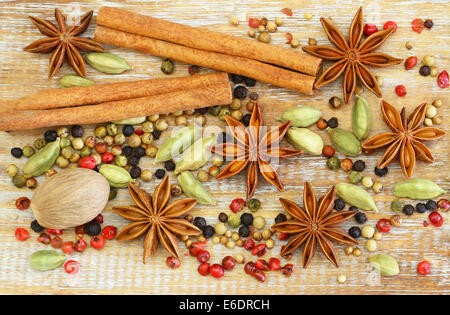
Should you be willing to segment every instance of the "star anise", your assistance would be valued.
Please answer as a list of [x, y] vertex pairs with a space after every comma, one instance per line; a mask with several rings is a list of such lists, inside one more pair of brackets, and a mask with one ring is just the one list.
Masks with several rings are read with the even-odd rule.
[[180, 199], [170, 204], [168, 204], [171, 195], [169, 177], [165, 176], [161, 183], [157, 187], [151, 197], [150, 195], [133, 184], [128, 184], [129, 192], [136, 205], [124, 207], [114, 207], [113, 210], [123, 217], [133, 222], [123, 229], [117, 237], [118, 241], [135, 239], [147, 232], [144, 242], [144, 251], [143, 260], [145, 264], [147, 260], [155, 252], [160, 242], [172, 256], [179, 257], [179, 252], [177, 239], [176, 235], [189, 236], [200, 234], [200, 230], [185, 219], [178, 218], [189, 211], [196, 203], [197, 199]]
[[394, 158], [399, 157], [403, 173], [407, 178], [411, 177], [414, 169], [416, 157], [423, 161], [430, 163], [435, 161], [430, 151], [421, 141], [435, 140], [442, 137], [446, 134], [443, 130], [433, 127], [423, 127], [427, 104], [425, 103], [417, 107], [406, 120], [406, 112], [404, 106], [400, 114], [394, 107], [383, 100], [381, 104], [382, 115], [385, 122], [392, 132], [382, 133], [366, 141], [362, 146], [369, 153], [376, 149], [383, 147], [388, 146], [377, 166], [379, 168], [383, 168], [389, 165]]
[[304, 209], [293, 202], [283, 198], [279, 198], [283, 207], [294, 219], [275, 224], [272, 228], [276, 231], [284, 233], [293, 234], [292, 238], [287, 245], [282, 248], [281, 253], [282, 257], [288, 255], [304, 244], [303, 251], [303, 267], [306, 268], [309, 264], [316, 250], [317, 243], [328, 260], [338, 267], [338, 263], [335, 250], [331, 240], [347, 244], [357, 244], [357, 241], [351, 237], [343, 230], [336, 226], [349, 219], [357, 213], [353, 211], [341, 211], [332, 213], [332, 209], [334, 202], [335, 190], [334, 186], [317, 202], [309, 182], [305, 183], [303, 198]]
[[270, 131], [264, 134], [263, 120], [259, 105], [256, 103], [253, 108], [249, 125], [247, 129], [243, 124], [229, 115], [224, 117], [236, 142], [231, 143], [227, 142], [212, 147], [212, 152], [225, 157], [234, 158], [218, 175], [215, 179], [221, 179], [230, 177], [239, 173], [247, 167], [247, 199], [250, 199], [253, 195], [258, 182], [258, 173], [261, 173], [265, 179], [281, 191], [283, 190], [283, 185], [275, 169], [271, 164], [271, 158], [286, 158], [302, 154], [302, 151], [283, 148], [278, 146], [292, 123], [289, 121], [280, 126], [272, 128]]
[[93, 40], [89, 38], [76, 37], [86, 30], [93, 15], [93, 11], [90, 11], [79, 18], [79, 22], [69, 27], [66, 24], [66, 18], [59, 9], [55, 9], [55, 17], [58, 27], [50, 21], [30, 16], [33, 24], [38, 28], [40, 32], [48, 37], [37, 40], [24, 48], [25, 51], [35, 53], [47, 53], [54, 51], [50, 59], [49, 78], [53, 77], [62, 65], [66, 57], [73, 69], [82, 77], [86, 77], [86, 71], [83, 58], [78, 50], [87, 51], [93, 51], [100, 52], [104, 51], [103, 47]]
[[330, 41], [336, 48], [328, 46], [302, 46], [303, 50], [322, 59], [334, 61], [335, 63], [326, 70], [315, 83], [314, 87], [317, 89], [324, 85], [334, 81], [344, 72], [343, 89], [345, 103], [348, 103], [355, 91], [357, 78], [373, 93], [378, 97], [382, 96], [379, 86], [375, 77], [366, 66], [379, 67], [385, 67], [401, 63], [401, 60], [382, 53], [374, 53], [394, 31], [394, 29], [390, 28], [374, 33], [368, 37], [360, 44], [363, 33], [363, 24], [362, 7], [360, 7], [353, 20], [349, 32], [349, 38], [348, 43], [343, 35], [332, 23], [329, 19], [321, 18], [322, 25]]

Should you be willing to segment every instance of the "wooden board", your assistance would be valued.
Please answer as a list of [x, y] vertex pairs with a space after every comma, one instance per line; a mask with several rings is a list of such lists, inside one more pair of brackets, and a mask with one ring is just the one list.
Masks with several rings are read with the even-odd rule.
[[[33, 271], [27, 261], [32, 252], [46, 247], [35, 241], [36, 234], [31, 231], [32, 239], [20, 244], [13, 235], [17, 227], [28, 227], [33, 218], [32, 211], [18, 211], [13, 204], [19, 196], [32, 196], [32, 190], [15, 188], [5, 170], [11, 162], [23, 167], [25, 159], [16, 160], [8, 153], [12, 147], [28, 145], [45, 130], [0, 133], [0, 266], [0, 293], [67, 294], [85, 293], [90, 294], [326, 294], [450, 294], [449, 275], [449, 232], [448, 215], [444, 214], [445, 224], [440, 228], [422, 227], [427, 214], [405, 218], [402, 226], [383, 236], [376, 252], [393, 255], [400, 263], [400, 274], [392, 278], [378, 277], [365, 262], [369, 253], [364, 249], [364, 241], [360, 239], [361, 257], [345, 256], [343, 245], [336, 245], [341, 265], [339, 269], [332, 266], [321, 253], [316, 254], [307, 270], [300, 268], [300, 252], [296, 251], [292, 261], [297, 268], [291, 277], [287, 278], [276, 272], [268, 273], [266, 283], [259, 283], [245, 274], [241, 265], [220, 280], [200, 276], [196, 270], [198, 263], [191, 257], [183, 256], [181, 269], [171, 270], [165, 266], [166, 253], [161, 247], [149, 265], [142, 265], [142, 240], [121, 243], [111, 240], [101, 252], [90, 248], [82, 254], [75, 254], [70, 256], [81, 263], [81, 272], [75, 276], [67, 275], [62, 268], [44, 273]], [[253, 0], [231, 1], [206, 0], [194, 1], [116, 1], [108, 4], [161, 18], [245, 37], [247, 33], [246, 19], [250, 16], [273, 18], [284, 17], [284, 24], [273, 36], [272, 44], [285, 45], [285, 32], [290, 32], [306, 46], [309, 37], [316, 38], [320, 44], [329, 44], [319, 22], [319, 16], [331, 16], [338, 27], [346, 34], [354, 14], [363, 1], [271, 1]], [[26, 16], [31, 15], [53, 20], [54, 1], [9, 1], [0, 3], [0, 98], [5, 99], [19, 97], [38, 90], [57, 86], [59, 77], [73, 71], [65, 64], [55, 79], [47, 80], [48, 56], [24, 52], [22, 48], [41, 36]], [[364, 10], [364, 20], [382, 27], [385, 21], [391, 19], [398, 23], [398, 30], [379, 51], [401, 58], [416, 54], [420, 60], [426, 53], [436, 55], [438, 69], [450, 70], [448, 14], [450, 5], [447, 1], [412, 2], [386, 1], [367, 1]], [[324, 157], [304, 156], [283, 161], [278, 168], [286, 190], [281, 193], [261, 179], [255, 195], [263, 204], [259, 213], [267, 218], [267, 226], [273, 223], [273, 219], [282, 209], [277, 198], [284, 197], [300, 202], [304, 182], [309, 180], [317, 194], [324, 194], [331, 185], [348, 178], [344, 171], [334, 172], [327, 170]], [[398, 109], [404, 105], [409, 112], [421, 103], [440, 98], [445, 105], [438, 111], [443, 117], [442, 129], [449, 131], [448, 117], [449, 90], [438, 88], [435, 78], [420, 76], [417, 69], [405, 71], [402, 65], [373, 71], [384, 79], [382, 90], [384, 98]], [[350, 129], [351, 104], [336, 110], [329, 109], [328, 100], [331, 96], [341, 96], [341, 80], [319, 90], [314, 97], [303, 96], [291, 91], [260, 83], [251, 90], [260, 93], [265, 124], [273, 125], [284, 110], [297, 105], [312, 105], [323, 111], [325, 118], [338, 117], [340, 126]], [[88, 67], [88, 76], [97, 82], [105, 82], [162, 77], [159, 58], [123, 49], [108, 47], [108, 51], [124, 57], [134, 69], [121, 75], [104, 75]], [[209, 224], [216, 224], [218, 212], [227, 211], [232, 198], [244, 197], [245, 181], [243, 175], [220, 181], [210, 180], [207, 186], [217, 200], [216, 207], [198, 206], [192, 214], [205, 216]], [[433, 164], [417, 163], [414, 175], [434, 180], [449, 191], [449, 141], [447, 136], [440, 141], [428, 144], [436, 160]], [[380, 210], [379, 214], [368, 213], [369, 224], [375, 224], [379, 218], [388, 218], [392, 213], [389, 208], [392, 185], [403, 178], [397, 161], [389, 166], [389, 175], [383, 178], [384, 191], [374, 197]], [[57, 5], [63, 12], [77, 15], [92, 9], [96, 12], [103, 1], [58, 1]], [[123, 189], [104, 211], [105, 224], [123, 227], [128, 223], [110, 210], [113, 205], [126, 205], [132, 201]], [[371, 136], [388, 129], [381, 120], [378, 98], [365, 91], [361, 94], [369, 100], [373, 111], [374, 127]], [[226, 255], [244, 253], [247, 260], [252, 258], [241, 248], [227, 249], [220, 245], [209, 244], [213, 262], [218, 262]], [[434, 27], [419, 34], [412, 32], [410, 22], [416, 18], [433, 18]], [[424, 259], [431, 261], [432, 273], [426, 276], [417, 276], [416, 265]], [[372, 171], [382, 152], [362, 157], [368, 165], [365, 174], [375, 177]], [[394, 86], [404, 83], [409, 93], [401, 99], [394, 94]], [[188, 65], [176, 63], [176, 76], [186, 76]], [[295, 14], [289, 18], [279, 11], [286, 6], [292, 8]], [[282, 242], [276, 240], [276, 247], [265, 256], [278, 255]], [[232, 27], [227, 20], [235, 14], [242, 23]], [[141, 163], [144, 168], [157, 169], [147, 157]], [[142, 186], [151, 192], [159, 181], [155, 180]], [[347, 281], [340, 285], [335, 278], [340, 274], [346, 275]], [[63, 240], [74, 240], [73, 231], [66, 231]], [[86, 34], [92, 37], [95, 23], [94, 19]], [[208, 124], [217, 124], [218, 120], [208, 115]], [[414, 48], [408, 52], [404, 43], [409, 40]], [[312, 20], [305, 20], [303, 13], [312, 13]], [[328, 144], [329, 139], [325, 132], [319, 133]], [[348, 222], [343, 226], [347, 229], [355, 223]], [[87, 133], [92, 134], [92, 126], [87, 126]], [[183, 254], [188, 252], [180, 242]]]

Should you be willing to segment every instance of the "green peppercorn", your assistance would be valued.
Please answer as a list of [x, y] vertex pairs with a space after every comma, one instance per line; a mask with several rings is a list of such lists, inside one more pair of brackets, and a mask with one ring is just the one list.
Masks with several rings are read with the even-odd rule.
[[349, 177], [350, 181], [354, 184], [356, 184], [360, 182], [362, 178], [362, 176], [361, 172], [355, 171], [350, 171], [349, 173]]
[[181, 186], [178, 184], [173, 184], [175, 185], [171, 185], [171, 194], [174, 196], [178, 196], [182, 194], [183, 192]]
[[390, 207], [393, 212], [402, 212], [404, 206], [404, 202], [400, 199], [395, 199], [391, 202]]
[[142, 124], [142, 131], [146, 133], [150, 133], [154, 131], [154, 126], [152, 122], [151, 121], [147, 121]]
[[108, 135], [113, 136], [115, 136], [117, 134], [118, 130], [117, 125], [113, 123], [106, 125], [106, 130]]
[[36, 188], [37, 184], [37, 181], [33, 178], [28, 178], [26, 181], [26, 187], [30, 189], [32, 189]]
[[231, 112], [229, 108], [225, 107], [223, 107], [220, 111], [218, 116], [220, 120], [224, 121], [225, 120], [225, 116], [230, 115], [231, 115]]
[[128, 161], [127, 157], [123, 155], [117, 155], [116, 157], [115, 155], [114, 162], [117, 166], [124, 167], [127, 165]]
[[72, 147], [76, 150], [80, 150], [84, 147], [84, 143], [82, 139], [80, 138], [74, 138], [72, 141]]
[[80, 154], [78, 152], [74, 152], [70, 158], [69, 159], [70, 162], [73, 163], [79, 162], [78, 161], [80, 158]]
[[42, 149], [46, 144], [46, 142], [44, 138], [39, 138], [35, 140], [33, 146], [34, 144], [34, 147], [38, 150]]
[[228, 217], [228, 221], [227, 221], [230, 226], [230, 227], [235, 228], [239, 227], [241, 223], [241, 220], [239, 215], [235, 213], [231, 213]]
[[333, 156], [327, 160], [327, 167], [331, 170], [336, 170], [340, 168], [340, 163], [341, 165], [339, 158], [335, 156]]
[[9, 176], [13, 177], [18, 173], [18, 169], [16, 165], [12, 164], [11, 164], [7, 167], [6, 171]]
[[208, 108], [208, 113], [214, 116], [218, 116], [221, 111], [222, 107], [223, 106], [218, 105], [217, 106], [213, 106]]
[[151, 171], [147, 169], [142, 171], [140, 177], [143, 181], [148, 182], [152, 179], [153, 175]]
[[141, 137], [142, 143], [147, 144], [151, 144], [153, 142], [154, 138], [152, 134], [153, 133], [147, 132], [145, 132]]
[[261, 207], [261, 203], [258, 199], [254, 198], [251, 198], [247, 203], [247, 205], [250, 211], [255, 212]]
[[85, 157], [91, 155], [91, 149], [88, 147], [83, 147], [80, 151], [80, 155], [81, 157]]
[[35, 153], [35, 150], [30, 146], [29, 145], [25, 146], [22, 150], [23, 150], [23, 154], [24, 156], [29, 158], [30, 157]]
[[114, 143], [119, 144], [117, 145], [121, 145], [125, 143], [126, 141], [126, 137], [123, 133], [119, 133], [114, 136]]
[[170, 74], [173, 73], [174, 69], [174, 63], [169, 59], [164, 59], [161, 64], [161, 71], [166, 74]]
[[61, 155], [67, 159], [70, 159], [75, 151], [74, 150], [72, 147], [66, 146], [68, 147], [63, 147], [61, 150]]
[[97, 127], [96, 127], [94, 131], [94, 135], [99, 138], [103, 138], [107, 135], [107, 131], [105, 126], [99, 126]]
[[60, 148], [63, 148], [71, 145], [71, 141], [70, 139], [66, 137], [67, 138], [61, 138], [60, 141]]
[[63, 156], [61, 154], [56, 160], [56, 165], [61, 168], [66, 168], [69, 164], [69, 160]]
[[58, 137], [63, 138], [65, 138], [69, 136], [70, 134], [70, 132], [68, 128], [66, 127], [60, 127], [57, 131], [57, 133]]
[[145, 151], [146, 155], [150, 157], [155, 157], [157, 153], [158, 149], [156, 146], [150, 145], [150, 147], [149, 145]]
[[112, 136], [108, 135], [103, 138], [103, 142], [109, 146], [113, 145], [114, 142], [114, 138]]
[[136, 134], [132, 134], [128, 139], [128, 145], [133, 148], [137, 147], [141, 145], [141, 140], [140, 136]]
[[114, 200], [112, 199], [116, 198], [118, 189], [114, 187], [110, 187], [110, 191], [109, 195], [108, 200]]
[[26, 178], [22, 175], [15, 175], [12, 179], [13, 184], [18, 188], [21, 188], [25, 186], [26, 184]]

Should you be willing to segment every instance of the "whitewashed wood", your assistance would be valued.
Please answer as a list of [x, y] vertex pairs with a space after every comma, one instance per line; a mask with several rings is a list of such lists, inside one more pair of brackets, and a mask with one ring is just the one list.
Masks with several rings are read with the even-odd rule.
[[[84, 253], [70, 256], [81, 263], [81, 273], [76, 276], [67, 275], [62, 268], [46, 273], [32, 271], [27, 261], [32, 252], [46, 247], [32, 240], [20, 244], [13, 236], [16, 227], [28, 227], [33, 218], [31, 211], [17, 211], [13, 200], [24, 195], [31, 197], [33, 191], [15, 188], [4, 170], [8, 164], [15, 163], [22, 168], [26, 159], [15, 160], [9, 153], [10, 147], [30, 144], [43, 130], [0, 133], [0, 237], [0, 293], [50, 293], [171, 294], [175, 293], [198, 294], [343, 294], [398, 294], [449, 293], [449, 234], [448, 215], [444, 214], [445, 225], [440, 228], [422, 227], [427, 215], [415, 215], [405, 219], [402, 227], [393, 229], [379, 241], [377, 253], [391, 254], [400, 261], [401, 274], [392, 278], [378, 278], [365, 262], [368, 254], [364, 249], [361, 257], [345, 256], [343, 245], [337, 245], [341, 267], [337, 270], [318, 252], [307, 270], [300, 269], [300, 252], [296, 252], [291, 262], [298, 267], [291, 278], [287, 278], [275, 272], [268, 273], [266, 282], [262, 284], [244, 274], [242, 265], [219, 280], [201, 277], [196, 271], [197, 263], [192, 257], [182, 257], [183, 264], [179, 270], [170, 270], [165, 265], [166, 253], [161, 247], [151, 263], [143, 266], [141, 240], [122, 243], [111, 241], [100, 253], [91, 248]], [[285, 32], [290, 32], [305, 45], [309, 36], [316, 38], [320, 44], [329, 44], [319, 22], [319, 16], [331, 16], [338, 27], [347, 34], [349, 24], [359, 5], [364, 4], [364, 19], [380, 26], [390, 18], [399, 24], [398, 30], [379, 51], [401, 58], [416, 55], [420, 58], [429, 53], [436, 55], [438, 69], [449, 69], [449, 29], [447, 15], [450, 5], [447, 1], [426, 2], [422, 1], [264, 1], [258, 0], [224, 1], [213, 0], [187, 1], [158, 1], [60, 1], [57, 6], [67, 14], [73, 9], [78, 14], [91, 9], [97, 10], [102, 5], [112, 5], [187, 24], [243, 36], [247, 33], [246, 19], [250, 16], [273, 18], [279, 16], [284, 18], [284, 24], [273, 36], [272, 44], [285, 45]], [[57, 86], [57, 77], [73, 73], [66, 64], [55, 79], [47, 80], [48, 55], [29, 54], [21, 49], [41, 36], [26, 16], [31, 15], [53, 20], [54, 1], [10, 1], [0, 3], [0, 95], [3, 99], [19, 97], [38, 90]], [[304, 181], [309, 180], [317, 194], [324, 194], [332, 184], [346, 180], [347, 173], [327, 171], [323, 157], [300, 157], [283, 161], [278, 171], [285, 185], [285, 191], [280, 193], [261, 179], [255, 197], [261, 199], [263, 205], [260, 214], [273, 219], [282, 208], [277, 200], [280, 196], [300, 202]], [[419, 104], [441, 98], [445, 104], [438, 112], [445, 118], [441, 127], [448, 132], [449, 96], [448, 90], [439, 89], [434, 78], [422, 78], [416, 69], [407, 72], [400, 66], [374, 70], [375, 74], [384, 77], [383, 97], [398, 108], [403, 105], [410, 111]], [[325, 118], [338, 117], [341, 126], [349, 130], [351, 105], [344, 105], [340, 110], [331, 110], [327, 104], [329, 97], [342, 94], [340, 80], [316, 92], [315, 97], [306, 97], [291, 91], [260, 83], [252, 90], [260, 93], [264, 119], [267, 125], [275, 125], [275, 120], [287, 108], [300, 104], [312, 105], [325, 112]], [[108, 48], [110, 52], [122, 55], [135, 69], [119, 76], [103, 75], [88, 67], [88, 76], [98, 82], [108, 82], [156, 77], [162, 77], [159, 58], [119, 48]], [[213, 179], [206, 185], [218, 201], [216, 207], [198, 206], [191, 214], [205, 216], [210, 224], [216, 223], [218, 212], [226, 211], [232, 199], [244, 196], [245, 181], [242, 175], [218, 182]], [[447, 135], [442, 141], [428, 144], [437, 162], [430, 165], [418, 161], [414, 175], [434, 180], [449, 191], [449, 143]], [[390, 193], [393, 183], [403, 179], [398, 163], [394, 162], [390, 167], [389, 175], [382, 179], [384, 193], [374, 196], [381, 214], [368, 214], [370, 224], [375, 224], [378, 219], [390, 216], [389, 203], [393, 198]], [[108, 205], [104, 215], [106, 224], [122, 227], [128, 223], [110, 210], [113, 205], [123, 205], [131, 202], [126, 191], [121, 190], [116, 200]], [[372, 107], [375, 123], [371, 136], [387, 129], [380, 119], [379, 101], [371, 94], [364, 92]], [[435, 25], [431, 31], [424, 30], [422, 34], [412, 33], [410, 23], [415, 18], [432, 18]], [[209, 244], [213, 262], [219, 262], [224, 255], [243, 253], [241, 248], [226, 249], [222, 246]], [[432, 264], [432, 272], [427, 276], [418, 276], [415, 270], [418, 262], [427, 258]], [[382, 152], [378, 152], [370, 157], [364, 157], [367, 163], [367, 174], [373, 175], [372, 170]], [[398, 84], [405, 84], [409, 95], [401, 99], [394, 95], [394, 87]], [[186, 75], [188, 65], [176, 63], [176, 75]], [[236, 27], [228, 24], [229, 15], [236, 15], [242, 24]], [[285, 7], [293, 8], [294, 15], [288, 18], [279, 11]], [[337, 284], [336, 276], [344, 273], [348, 279], [345, 284]], [[156, 170], [149, 159], [143, 159], [143, 167]], [[74, 240], [73, 230], [64, 233], [63, 240]], [[403, 47], [407, 40], [412, 41], [414, 47], [410, 52]], [[155, 180], [142, 186], [152, 191], [157, 184]], [[278, 255], [282, 243], [278, 241], [271, 253]], [[313, 18], [307, 22], [304, 18], [303, 13], [313, 13]], [[92, 37], [95, 19], [86, 33]], [[219, 123], [216, 119], [208, 116], [208, 124]], [[325, 132], [319, 132], [325, 142], [330, 142]], [[343, 227], [348, 228], [354, 223], [348, 222]], [[360, 247], [364, 248], [364, 241], [360, 240]], [[246, 259], [252, 258], [245, 252]], [[87, 132], [93, 132], [90, 125]]]

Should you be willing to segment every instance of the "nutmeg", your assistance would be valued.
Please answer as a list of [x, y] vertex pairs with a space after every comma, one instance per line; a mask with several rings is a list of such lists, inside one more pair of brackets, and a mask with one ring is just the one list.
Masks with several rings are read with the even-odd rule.
[[83, 168], [76, 168], [74, 169], [67, 169], [52, 176], [36, 189], [31, 201], [31, 207], [34, 213], [35, 218], [42, 227], [53, 229], [63, 229], [82, 225], [92, 220], [102, 211], [107, 204], [110, 190], [110, 186], [107, 180], [100, 174], [94, 171]]

